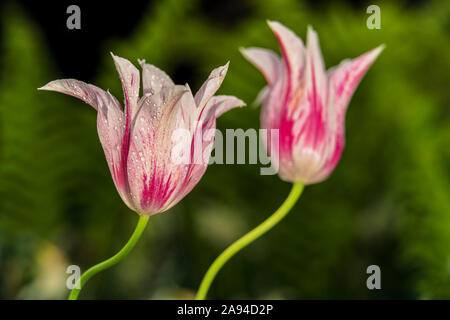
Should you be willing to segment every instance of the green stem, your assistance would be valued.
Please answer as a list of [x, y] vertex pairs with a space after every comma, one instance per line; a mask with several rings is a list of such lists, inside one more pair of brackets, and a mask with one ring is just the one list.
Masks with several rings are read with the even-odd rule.
[[100, 272], [116, 264], [124, 258], [134, 247], [141, 236], [148, 222], [149, 216], [140, 216], [138, 223], [132, 235], [129, 240], [123, 248], [116, 254], [112, 257], [106, 260], [95, 265], [86, 271], [81, 277], [76, 284], [74, 288], [71, 292], [68, 299], [71, 300], [76, 300], [81, 290], [85, 284], [91, 277]]
[[304, 185], [298, 182], [293, 185], [289, 195], [277, 211], [276, 211], [268, 218], [255, 228], [236, 241], [218, 256], [209, 268], [204, 277], [200, 285], [196, 298], [196, 300], [203, 300], [205, 299], [211, 284], [218, 272], [227, 261], [239, 251], [268, 231], [283, 219], [295, 204], [303, 191]]

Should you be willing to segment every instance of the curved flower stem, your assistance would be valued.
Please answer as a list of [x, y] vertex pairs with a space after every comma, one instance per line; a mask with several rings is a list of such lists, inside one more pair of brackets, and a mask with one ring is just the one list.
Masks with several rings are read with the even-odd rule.
[[276, 211], [268, 218], [255, 228], [233, 243], [218, 256], [209, 268], [204, 277], [197, 293], [196, 300], [204, 300], [208, 292], [210, 286], [216, 275], [226, 262], [239, 251], [268, 231], [283, 219], [295, 204], [303, 191], [304, 185], [298, 182], [293, 185], [289, 195], [277, 211]]
[[134, 247], [141, 236], [148, 222], [149, 216], [140, 216], [138, 223], [132, 235], [129, 240], [123, 248], [116, 254], [112, 257], [106, 260], [95, 265], [86, 271], [81, 277], [76, 284], [74, 288], [71, 292], [68, 299], [71, 300], [76, 300], [81, 290], [85, 284], [91, 277], [100, 272], [116, 264], [124, 258]]

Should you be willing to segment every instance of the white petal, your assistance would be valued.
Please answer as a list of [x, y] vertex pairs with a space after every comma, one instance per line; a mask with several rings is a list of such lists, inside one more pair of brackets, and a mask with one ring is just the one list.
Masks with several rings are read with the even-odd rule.
[[299, 86], [303, 71], [304, 67], [305, 53], [305, 49], [302, 40], [293, 32], [278, 22], [268, 21], [267, 23], [274, 33], [279, 43], [286, 65], [287, 69], [287, 73], [290, 81], [290, 90], [295, 90]]
[[203, 108], [209, 100], [216, 92], [218, 90], [224, 79], [228, 70], [229, 62], [223, 66], [217, 68], [212, 71], [208, 78], [204, 83], [195, 96], [195, 101], [198, 108]]
[[262, 73], [266, 80], [269, 86], [273, 86], [273, 85], [279, 76], [279, 72], [281, 61], [280, 57], [272, 51], [267, 49], [259, 48], [249, 48], [245, 49], [239, 49], [246, 59], [250, 62]]
[[153, 65], [145, 63], [145, 60], [138, 60], [142, 68], [142, 72], [143, 92], [145, 94], [156, 94], [160, 92], [163, 87], [172, 87], [175, 85], [168, 75], [165, 72]]

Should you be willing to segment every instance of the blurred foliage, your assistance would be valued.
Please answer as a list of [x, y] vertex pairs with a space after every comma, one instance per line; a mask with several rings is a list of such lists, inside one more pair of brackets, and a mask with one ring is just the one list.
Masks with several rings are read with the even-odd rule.
[[[347, 117], [347, 145], [340, 163], [328, 181], [308, 188], [295, 208], [279, 226], [232, 259], [218, 276], [211, 289], [210, 298], [372, 298], [450, 299], [450, 111], [448, 107], [450, 63], [450, 3], [436, 0], [409, 8], [405, 3], [381, 2], [381, 30], [367, 30], [365, 8], [356, 8], [340, 3], [316, 8], [295, 0], [230, 2], [229, 7], [239, 4], [239, 12], [204, 7], [205, 2], [168, 0], [153, 3], [130, 38], [111, 40], [104, 44], [104, 61], [94, 84], [109, 89], [121, 100], [122, 94], [109, 51], [134, 61], [140, 57], [164, 69], [180, 83], [188, 82], [195, 92], [213, 68], [231, 60], [230, 70], [219, 93], [236, 95], [251, 104], [264, 82], [260, 74], [241, 57], [237, 49], [241, 46], [262, 46], [278, 50], [276, 42], [264, 19], [278, 20], [304, 38], [308, 24], [313, 25], [319, 34], [326, 65], [330, 67], [349, 57], [354, 57], [382, 43], [387, 47], [362, 82], [351, 102]], [[1, 13], [3, 36], [0, 75], [0, 298], [64, 298], [67, 293], [65, 286], [65, 266], [76, 263], [84, 269], [116, 252], [127, 240], [138, 217], [126, 208], [115, 191], [97, 136], [94, 111], [77, 100], [58, 94], [36, 91], [46, 82], [60, 77], [44, 44], [43, 36], [18, 6], [9, 5]], [[260, 176], [259, 165], [211, 165], [193, 192], [169, 212], [152, 217], [141, 243], [124, 262], [90, 280], [81, 298], [191, 298], [209, 264], [231, 242], [271, 214], [285, 198], [290, 187], [276, 176]], [[218, 120], [218, 128], [259, 128], [259, 109], [248, 107], [229, 112]], [[366, 287], [366, 267], [372, 264], [380, 265], [382, 273], [382, 290], [369, 291]]]

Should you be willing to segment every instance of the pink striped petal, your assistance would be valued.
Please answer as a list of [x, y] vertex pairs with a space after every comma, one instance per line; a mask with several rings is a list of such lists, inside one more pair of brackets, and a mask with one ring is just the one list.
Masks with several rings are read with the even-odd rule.
[[334, 114], [334, 118], [329, 122], [328, 127], [329, 132], [327, 141], [327, 145], [323, 149], [322, 162], [321, 169], [314, 175], [310, 177], [309, 183], [316, 183], [324, 180], [330, 175], [336, 166], [341, 156], [345, 142], [345, 113], [351, 98], [357, 86], [366, 72], [383, 49], [384, 45], [370, 51], [355, 59], [342, 62], [339, 66], [329, 71], [329, 90], [328, 109], [330, 114]]
[[240, 49], [240, 50], [244, 57], [256, 67], [263, 75], [267, 82], [269, 86], [273, 86], [275, 82], [279, 76], [279, 72], [281, 61], [280, 57], [272, 51], [267, 49], [259, 48], [250, 48], [244, 49]]
[[201, 110], [199, 118], [200, 121], [207, 121], [213, 117], [214, 119], [220, 117], [224, 113], [228, 111], [233, 108], [245, 106], [246, 104], [242, 100], [237, 98], [233, 96], [223, 95], [219, 95], [211, 98], [207, 104], [205, 105], [204, 110]]
[[138, 111], [138, 105], [140, 82], [140, 74], [136, 67], [128, 60], [117, 56], [111, 53], [112, 56], [121, 81], [124, 97], [125, 105], [124, 110], [125, 118], [125, 122], [123, 126], [123, 134], [121, 144], [119, 149], [121, 154], [120, 158], [121, 160], [120, 167], [118, 170], [123, 176], [124, 184], [123, 188], [129, 202], [134, 202], [130, 198], [131, 196], [128, 175], [128, 160], [130, 145], [130, 133], [132, 129], [131, 123]]
[[[305, 87], [298, 92], [298, 103], [295, 99], [291, 107], [297, 108], [290, 114], [294, 122], [292, 129], [292, 133], [294, 137], [292, 154], [294, 159], [295, 167], [293, 168], [295, 179], [306, 183], [310, 183], [311, 179], [320, 171], [326, 160], [328, 155], [335, 146], [336, 119], [334, 110], [328, 107], [328, 80], [316, 32], [308, 26], [307, 39], [305, 81]], [[289, 174], [292, 179], [292, 172]]]
[[207, 79], [202, 86], [195, 95], [195, 101], [198, 108], [203, 108], [209, 100], [216, 92], [218, 90], [224, 79], [228, 70], [229, 62], [228, 62], [223, 66], [219, 67], [213, 70]]
[[205, 172], [207, 168], [213, 146], [216, 123], [216, 118], [232, 108], [244, 106], [246, 104], [241, 100], [232, 96], [215, 96], [209, 100], [209, 101], [204, 108], [200, 109], [196, 126], [193, 133], [191, 144], [191, 159], [189, 165], [185, 166], [186, 174], [178, 193], [172, 203], [175, 203], [179, 201], [191, 191], [199, 181]]
[[272, 21], [268, 21], [267, 23], [274, 33], [279, 43], [284, 59], [286, 66], [287, 74], [290, 80], [287, 89], [287, 94], [291, 94], [291, 91], [296, 90], [300, 84], [301, 79], [304, 67], [305, 53], [305, 49], [302, 40], [293, 32], [278, 22]]
[[121, 110], [119, 111], [115, 108], [108, 108], [106, 112], [98, 112], [97, 121], [97, 130], [114, 183], [121, 197], [130, 209], [135, 210], [134, 204], [130, 198], [129, 192], [128, 179], [126, 171], [126, 158], [128, 154], [128, 150], [124, 150], [124, 136], [126, 125], [126, 118], [124, 114]]
[[339, 125], [337, 131], [329, 135], [329, 140], [328, 144], [324, 146], [324, 149], [321, 161], [318, 161], [321, 165], [320, 169], [315, 172], [314, 174], [310, 175], [307, 181], [308, 184], [318, 183], [326, 179], [332, 173], [340, 159], [345, 144], [344, 129], [344, 125]]
[[168, 75], [165, 72], [153, 65], [145, 63], [145, 60], [139, 60], [139, 64], [141, 65], [142, 71], [143, 93], [146, 94], [156, 94], [160, 92], [163, 87], [172, 87], [175, 85]]
[[384, 48], [384, 44], [352, 60], [346, 60], [342, 62], [336, 67], [330, 70], [329, 69], [330, 93], [330, 97], [339, 115], [343, 115], [353, 94], [362, 78], [372, 64]]
[[327, 77], [318, 41], [317, 35], [310, 26], [308, 29], [305, 78], [305, 88], [297, 93], [299, 96], [299, 103], [294, 99], [288, 108], [288, 115], [292, 115], [296, 122], [293, 128], [295, 139], [294, 144], [300, 143], [302, 148], [310, 148], [314, 149], [323, 143], [325, 136], [329, 118], [333, 119], [333, 116], [329, 114], [327, 109], [328, 83]]
[[157, 94], [145, 96], [134, 124], [128, 160], [128, 176], [130, 183], [130, 193], [139, 213], [150, 215], [164, 211], [170, 207], [170, 201], [175, 195], [184, 177], [183, 164], [176, 164], [171, 161], [171, 151], [173, 146], [171, 138], [178, 113], [181, 107], [179, 100], [187, 91], [184, 86], [175, 86], [168, 92], [161, 91]]
[[126, 175], [123, 169], [123, 155], [122, 151], [124, 131], [126, 124], [126, 118], [119, 103], [116, 98], [109, 93], [93, 85], [72, 79], [62, 79], [53, 81], [38, 89], [60, 92], [79, 98], [89, 104], [97, 110], [97, 125], [98, 133], [114, 183], [122, 199], [130, 208], [134, 210], [134, 206], [129, 198]]
[[[272, 139], [271, 130], [279, 130], [279, 135], [280, 139], [279, 146], [280, 158], [285, 156], [286, 157], [291, 158], [292, 143], [291, 130], [292, 122], [286, 122], [287, 118], [284, 116], [285, 112], [285, 95], [287, 88], [287, 84], [288, 80], [285, 76], [286, 72], [284, 65], [281, 69], [281, 74], [280, 78], [270, 90], [270, 94], [265, 97], [261, 115], [261, 124], [263, 129], [267, 129], [267, 139], [263, 136], [268, 154], [270, 155], [272, 151], [271, 143]], [[273, 157], [277, 157], [279, 156], [273, 153]]]
[[125, 102], [124, 103], [124, 111], [128, 119], [134, 118], [137, 112], [137, 104], [139, 99], [140, 79], [140, 75], [138, 70], [131, 62], [126, 59], [116, 56], [111, 53], [117, 70], [121, 81], [124, 97]]
[[207, 164], [209, 160], [213, 144], [214, 138], [214, 134], [209, 134], [208, 130], [214, 130], [216, 127], [216, 118], [220, 117], [224, 113], [232, 109], [238, 107], [242, 107], [246, 104], [241, 100], [233, 96], [219, 95], [212, 98], [200, 112], [198, 118], [198, 127], [195, 133], [202, 136], [202, 147], [201, 160], [196, 159], [196, 163], [201, 162]]
[[52, 81], [37, 90], [42, 90], [53, 91], [63, 93], [77, 98], [82, 100], [90, 105], [97, 110], [101, 104], [103, 106], [110, 105], [115, 108], [121, 109], [119, 102], [110, 94], [99, 88], [95, 86], [78, 80], [72, 79], [61, 79]]

